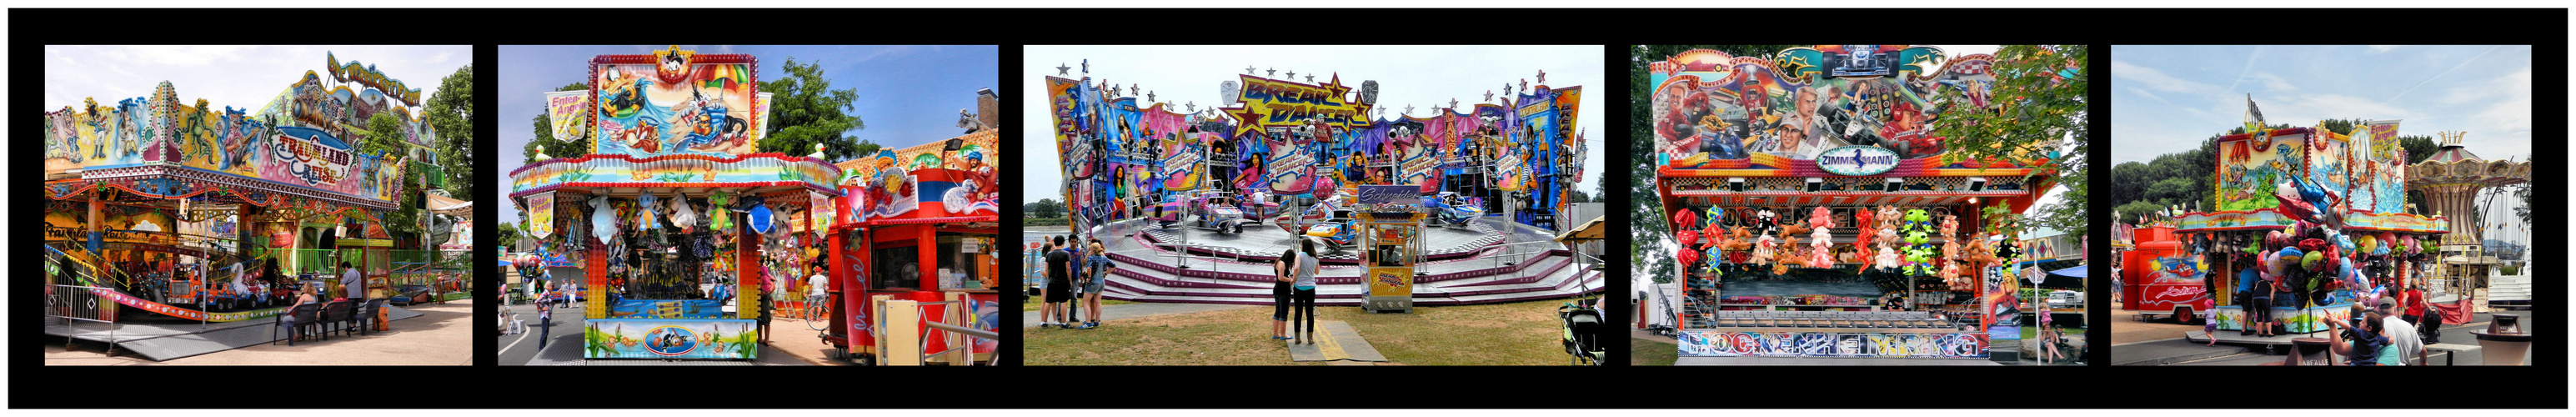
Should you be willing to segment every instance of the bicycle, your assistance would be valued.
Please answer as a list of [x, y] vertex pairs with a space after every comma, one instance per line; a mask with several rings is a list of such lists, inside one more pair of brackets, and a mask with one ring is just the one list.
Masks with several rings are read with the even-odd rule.
[[807, 327], [818, 332], [828, 330], [831, 321], [826, 315], [831, 313], [830, 307], [833, 297], [828, 295], [818, 301], [811, 296], [802, 311]]

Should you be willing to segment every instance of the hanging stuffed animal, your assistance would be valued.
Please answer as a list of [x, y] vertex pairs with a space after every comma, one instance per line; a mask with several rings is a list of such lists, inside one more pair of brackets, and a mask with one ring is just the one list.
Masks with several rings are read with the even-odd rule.
[[1699, 231], [1685, 229], [1675, 232], [1675, 236], [1680, 247], [1687, 249], [1696, 249], [1702, 246], [1698, 244], [1700, 241]]
[[727, 192], [719, 192], [708, 197], [710, 223], [709, 228], [722, 234], [729, 234], [734, 230], [732, 218], [732, 207], [733, 199], [731, 194]]
[[670, 212], [671, 220], [675, 227], [679, 228], [680, 233], [691, 233], [696, 229], [699, 219], [697, 213], [692, 210], [685, 197], [670, 198]]
[[656, 204], [657, 200], [655, 196], [647, 191], [638, 196], [635, 222], [636, 230], [642, 231], [647, 230], [655, 230], [660, 228], [660, 222], [655, 212], [661, 207]]
[[1774, 250], [1778, 243], [1774, 237], [1765, 233], [1759, 237], [1755, 242], [1752, 257], [1753, 263], [1758, 265], [1765, 264], [1769, 264], [1773, 260]]
[[1866, 207], [1854, 210], [1854, 226], [1856, 230], [1853, 246], [1865, 251], [1877, 237], [1877, 233], [1874, 210]]
[[1812, 229], [1807, 225], [1802, 223], [1794, 223], [1782, 222], [1779, 227], [1781, 236], [1787, 236], [1808, 234]]
[[1776, 263], [1805, 266], [1809, 263], [1804, 248], [1799, 244], [1799, 238], [1795, 235], [1783, 235], [1779, 246], [1774, 255]]
[[1900, 268], [1902, 264], [1902, 260], [1895, 250], [1890, 247], [1887, 242], [1880, 242], [1875, 259], [1878, 268], [1888, 271], [1894, 271]]
[[1674, 212], [1672, 220], [1674, 230], [1686, 230], [1695, 229], [1700, 226], [1699, 219], [1694, 210], [1684, 208]]
[[592, 230], [594, 237], [604, 242], [620, 240], [615, 238], [619, 231], [616, 215], [610, 201], [605, 195], [589, 198], [588, 205], [592, 207], [591, 216]]
[[1767, 234], [1777, 228], [1779, 224], [1776, 214], [1767, 208], [1763, 208], [1756, 212], [1754, 219], [1756, 232]]

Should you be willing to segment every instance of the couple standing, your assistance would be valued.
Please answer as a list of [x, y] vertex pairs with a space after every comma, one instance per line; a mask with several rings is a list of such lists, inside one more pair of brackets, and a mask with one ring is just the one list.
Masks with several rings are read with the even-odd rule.
[[[1308, 344], [1313, 344], [1315, 328], [1314, 305], [1316, 294], [1316, 276], [1320, 258], [1315, 255], [1314, 243], [1310, 240], [1301, 240], [1300, 248], [1284, 251], [1274, 265], [1274, 297], [1273, 340], [1294, 340]], [[1302, 323], [1296, 330], [1302, 331], [1302, 337], [1292, 337], [1290, 314], [1292, 303]]]

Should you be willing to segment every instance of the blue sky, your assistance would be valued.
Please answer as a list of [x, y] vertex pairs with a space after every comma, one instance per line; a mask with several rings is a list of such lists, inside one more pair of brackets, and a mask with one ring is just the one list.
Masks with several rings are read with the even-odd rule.
[[372, 66], [411, 88], [421, 89], [424, 102], [435, 94], [441, 79], [474, 62], [471, 46], [325, 45], [266, 46], [198, 45], [95, 46], [79, 45], [46, 45], [44, 103], [47, 111], [81, 105], [84, 98], [95, 98], [104, 106], [120, 99], [146, 96], [162, 81], [170, 81], [181, 101], [192, 104], [197, 98], [205, 98], [211, 107], [257, 108], [265, 105], [309, 71], [324, 72], [332, 56], [344, 64], [353, 61]]
[[[877, 46], [861, 45], [801, 45], [779, 46], [726, 45], [679, 45], [681, 49], [709, 53], [753, 54], [760, 61], [756, 72], [762, 82], [784, 76], [782, 64], [792, 57], [801, 65], [820, 62], [833, 90], [856, 88], [859, 98], [849, 111], [863, 119], [867, 128], [850, 132], [852, 136], [894, 149], [954, 137], [964, 131], [955, 127], [958, 109], [974, 109], [976, 89], [991, 88], [1000, 94], [1013, 94], [998, 84], [998, 47], [990, 45]], [[521, 167], [521, 149], [536, 135], [529, 120], [544, 111], [543, 94], [565, 84], [585, 81], [589, 57], [607, 54], [645, 54], [671, 45], [597, 46], [527, 46], [505, 45], [499, 47], [499, 110], [492, 122], [500, 124], [492, 181], [497, 194], [506, 196], [509, 180], [507, 173]], [[504, 203], [500, 210], [502, 222], [517, 222], [518, 212]]]
[[[2400, 134], [2430, 136], [2443, 131], [2466, 131], [2465, 148], [2485, 160], [2532, 160], [2532, 63], [2530, 46], [2427, 46], [2363, 45], [2355, 46], [2114, 46], [2113, 51], [2113, 163], [2151, 160], [2154, 156], [2193, 149], [2205, 138], [2243, 124], [2246, 96], [2250, 93], [2269, 123], [2311, 126], [2323, 119], [2402, 120]], [[2507, 196], [2487, 209], [2488, 224], [2515, 219], [2512, 209], [2521, 203]], [[2488, 239], [2517, 239], [2521, 236], [2501, 236], [2490, 226]]]
[[2483, 158], [2530, 160], [2532, 119], [2531, 50], [2529, 46], [2115, 46], [2112, 50], [2113, 162], [2146, 161], [2159, 155], [2191, 149], [2210, 136], [2242, 124], [2248, 93], [2270, 123], [2309, 127], [2323, 119], [2402, 119], [2401, 134], [2430, 136], [2439, 131], [2465, 131], [2468, 149]]
[[[1598, 175], [1617, 169], [1603, 164], [1607, 124], [1620, 121], [1604, 119], [1607, 106], [1619, 105], [1623, 87], [1604, 82], [1602, 46], [1031, 46], [1024, 48], [1024, 62], [1015, 80], [1023, 86], [1004, 94], [1022, 94], [1019, 126], [1049, 126], [1047, 101], [1039, 97], [1045, 77], [1058, 75], [1057, 65], [1073, 67], [1067, 78], [1081, 78], [1085, 59], [1092, 77], [1123, 85], [1136, 84], [1172, 106], [1194, 104], [1200, 109], [1231, 104], [1218, 102], [1218, 85], [1244, 73], [1246, 65], [1276, 71], [1282, 80], [1293, 70], [1301, 83], [1308, 74], [1325, 83], [1337, 73], [1345, 85], [1357, 86], [1364, 80], [1378, 80], [1381, 86], [1379, 106], [1390, 120], [1412, 106], [1414, 115], [1423, 116], [1455, 99], [1461, 109], [1473, 108], [1488, 90], [1501, 97], [1501, 85], [1527, 80], [1535, 86], [1538, 72], [1544, 69], [1549, 87], [1584, 86], [1578, 127], [1588, 142], [1584, 177], [1577, 189], [1597, 195]], [[1051, 132], [1045, 129], [1019, 129], [1020, 152], [1021, 203], [1049, 199], [1061, 200], [1062, 170]]]

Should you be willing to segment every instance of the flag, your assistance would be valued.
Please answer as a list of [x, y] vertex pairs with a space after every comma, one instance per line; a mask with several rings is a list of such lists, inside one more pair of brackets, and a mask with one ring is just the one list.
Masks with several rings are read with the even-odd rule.
[[2248, 109], [2245, 119], [2247, 133], [2255, 135], [2257, 138], [2264, 136], [2263, 128], [2265, 125], [2264, 118], [2260, 112], [2258, 106], [2251, 98], [2250, 93], [2247, 96]]

